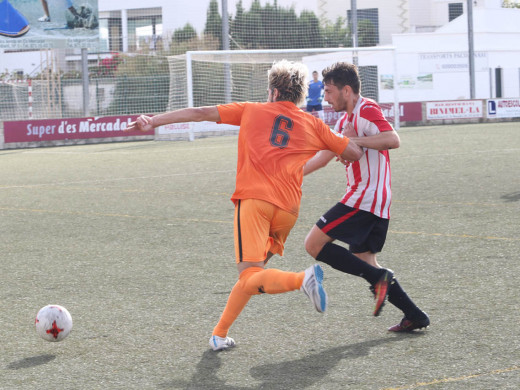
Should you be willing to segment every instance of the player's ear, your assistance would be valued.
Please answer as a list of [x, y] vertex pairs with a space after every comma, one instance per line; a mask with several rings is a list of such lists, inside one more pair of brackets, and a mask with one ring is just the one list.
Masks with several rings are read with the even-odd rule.
[[272, 101], [274, 102], [278, 101], [278, 97], [280, 96], [279, 92], [277, 88], [273, 88], [272, 91]]

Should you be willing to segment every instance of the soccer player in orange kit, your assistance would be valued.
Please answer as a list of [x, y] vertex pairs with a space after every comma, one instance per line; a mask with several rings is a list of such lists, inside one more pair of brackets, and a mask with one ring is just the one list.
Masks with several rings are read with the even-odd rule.
[[231, 198], [235, 205], [234, 226], [235, 253], [239, 277], [229, 296], [227, 304], [213, 332], [209, 342], [214, 351], [235, 347], [235, 341], [227, 336], [228, 330], [252, 296], [263, 293], [272, 294], [301, 290], [309, 297], [317, 311], [324, 312], [327, 305], [327, 295], [322, 285], [323, 270], [317, 263], [301, 272], [288, 272], [275, 269], [265, 269], [265, 265], [273, 254], [283, 255], [284, 244], [297, 219], [300, 206], [304, 164], [320, 150], [329, 150], [349, 161], [355, 161], [362, 157], [362, 150], [347, 138], [334, 132], [320, 120], [298, 108], [305, 98], [307, 90], [307, 67], [301, 63], [283, 60], [273, 64], [268, 74], [268, 101], [264, 103], [233, 103], [207, 107], [187, 108], [153, 116], [142, 115], [126, 129], [147, 131], [165, 124], [185, 122], [210, 121], [240, 126], [238, 141], [238, 158], [235, 190]]

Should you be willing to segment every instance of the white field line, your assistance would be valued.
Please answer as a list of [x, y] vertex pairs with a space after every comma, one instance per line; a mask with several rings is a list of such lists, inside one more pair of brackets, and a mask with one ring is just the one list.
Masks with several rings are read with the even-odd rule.
[[428, 154], [406, 155], [399, 155], [397, 151], [392, 153], [390, 158], [394, 160], [398, 159], [419, 158], [444, 157], [459, 156], [479, 154], [487, 154], [508, 153], [519, 152], [520, 148], [512, 148], [514, 149], [477, 150], [472, 150], [467, 152], [453, 153], [436, 153]]
[[191, 172], [179, 173], [164, 175], [143, 176], [131, 177], [124, 177], [104, 179], [94, 180], [71, 181], [69, 182], [55, 182], [34, 184], [22, 185], [12, 185], [0, 186], [0, 189], [25, 188], [28, 188], [50, 186], [62, 186], [82, 184], [91, 184], [113, 182], [121, 181], [140, 180], [144, 180], [162, 178], [166, 178], [183, 176], [202, 175], [211, 174], [209, 175], [224, 173], [235, 173], [237, 170], [222, 170], [220, 171], [215, 171]]

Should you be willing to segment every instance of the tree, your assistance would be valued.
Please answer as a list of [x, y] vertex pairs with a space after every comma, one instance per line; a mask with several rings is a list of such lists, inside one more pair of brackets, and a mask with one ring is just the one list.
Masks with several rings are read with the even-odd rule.
[[244, 9], [242, 4], [242, 0], [238, 0], [240, 1], [236, 4], [236, 10], [234, 20], [232, 17], [229, 24], [231, 39], [231, 48], [234, 44], [238, 49], [243, 49], [244, 42], [241, 39], [240, 29], [244, 24], [245, 17], [244, 14]]
[[195, 29], [191, 24], [187, 23], [182, 29], [178, 29], [174, 31], [172, 39], [173, 42], [176, 43], [184, 42], [192, 40], [197, 38], [197, 33]]
[[334, 24], [328, 23], [323, 27], [323, 47], [347, 47], [352, 45], [349, 41], [348, 37], [349, 31], [346, 26], [346, 19], [339, 16]]
[[[244, 9], [242, 0], [239, 0], [236, 5], [236, 11], [234, 15], [230, 15], [229, 23], [232, 49], [283, 49], [333, 47], [345, 47], [352, 46], [344, 18], [338, 18], [334, 24], [327, 23], [324, 26], [312, 11], [301, 11], [300, 16], [296, 14], [294, 7], [285, 8], [279, 6], [276, 0], [272, 3], [268, 2], [263, 7], [259, 0], [253, 0], [249, 10]], [[218, 0], [211, 0], [207, 13], [207, 18], [204, 31], [204, 41], [210, 37], [218, 42], [220, 48], [222, 48], [222, 18], [219, 12]], [[371, 46], [377, 44], [376, 30], [373, 24], [368, 21], [361, 21], [359, 25], [359, 46]], [[186, 42], [180, 38], [190, 33], [193, 37], [193, 31], [188, 31], [186, 26], [178, 35], [174, 35], [174, 42]], [[188, 41], [193, 43], [193, 38]], [[177, 44], [177, 49], [181, 46]]]
[[296, 14], [294, 7], [286, 8], [278, 6], [276, 0], [273, 4], [267, 3], [263, 7], [259, 0], [253, 0], [249, 10], [244, 10], [241, 0], [237, 3], [235, 17], [231, 19], [230, 26], [232, 41], [239, 49], [272, 49], [322, 47], [325, 41], [323, 30], [317, 17], [312, 11], [302, 11], [300, 15]]
[[261, 16], [261, 5], [258, 0], [254, 0], [249, 11], [246, 11], [243, 16], [241, 25], [237, 25], [237, 34], [238, 40], [242, 42], [247, 49], [259, 49], [259, 44], [262, 40], [262, 36], [263, 28]]
[[221, 48], [222, 44], [222, 18], [219, 12], [217, 0], [211, 0], [210, 3], [209, 8], [207, 12], [207, 18], [204, 31], [204, 35], [210, 35], [218, 39]]
[[514, 0], [504, 0], [502, 4], [502, 7], [505, 8], [520, 8], [520, 3]]
[[320, 26], [320, 22], [316, 15], [312, 12], [308, 11], [302, 11], [298, 20], [298, 31], [303, 31], [303, 39], [301, 42], [301, 47], [308, 47], [310, 48], [323, 47], [325, 41], [322, 27]]
[[377, 31], [374, 25], [370, 20], [366, 19], [360, 19], [358, 25], [358, 45], [361, 47], [376, 46], [378, 41]]

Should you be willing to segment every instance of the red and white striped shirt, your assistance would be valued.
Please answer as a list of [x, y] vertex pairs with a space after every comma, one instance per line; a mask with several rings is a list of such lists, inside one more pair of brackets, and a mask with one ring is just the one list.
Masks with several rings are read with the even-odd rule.
[[[370, 212], [381, 218], [390, 219], [391, 193], [391, 178], [389, 150], [380, 151], [364, 148], [364, 154], [361, 159], [347, 166], [347, 184], [346, 193], [340, 202], [348, 206]], [[336, 131], [341, 132], [351, 124], [359, 137], [375, 135], [385, 131], [394, 130], [384, 116], [378, 104], [374, 101], [360, 96], [358, 101], [350, 117], [346, 114], [336, 122]]]

